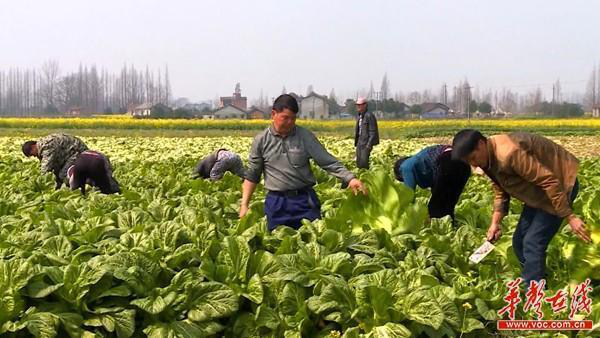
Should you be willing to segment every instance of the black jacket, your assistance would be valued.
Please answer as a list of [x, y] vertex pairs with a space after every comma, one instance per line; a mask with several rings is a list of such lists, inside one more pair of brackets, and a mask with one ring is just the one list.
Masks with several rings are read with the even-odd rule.
[[379, 144], [379, 134], [377, 125], [377, 121], [373, 113], [369, 111], [366, 111], [362, 119], [362, 135], [359, 135], [359, 130], [360, 112], [357, 116], [357, 119], [355, 129], [355, 134], [354, 145], [357, 147], [372, 147], [375, 145]]

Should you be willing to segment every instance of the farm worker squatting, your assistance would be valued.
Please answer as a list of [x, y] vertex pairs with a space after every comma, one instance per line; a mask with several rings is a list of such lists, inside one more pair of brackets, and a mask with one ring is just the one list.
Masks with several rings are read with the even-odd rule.
[[348, 184], [349, 188], [356, 194], [360, 192], [367, 194], [365, 186], [333, 156], [329, 154], [313, 133], [306, 129], [295, 125], [298, 108], [297, 102], [291, 95], [283, 94], [274, 101], [271, 113], [273, 124], [256, 136], [252, 144], [249, 157], [249, 165], [242, 188], [243, 192], [239, 215], [241, 217], [246, 215], [251, 197], [264, 171], [264, 185], [268, 191], [265, 201], [265, 211], [269, 230], [273, 230], [279, 225], [285, 225], [298, 229], [302, 219], [314, 220], [320, 217], [320, 202], [312, 186], [317, 183], [311, 171], [309, 161], [310, 157], [323, 169]]

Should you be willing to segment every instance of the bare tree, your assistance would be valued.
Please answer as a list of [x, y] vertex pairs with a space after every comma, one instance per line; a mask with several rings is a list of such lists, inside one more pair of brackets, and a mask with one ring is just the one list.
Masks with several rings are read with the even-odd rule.
[[447, 84], [445, 83], [444, 82], [440, 90], [440, 102], [444, 104], [444, 105], [448, 105], [448, 95]]
[[558, 78], [553, 87], [554, 89], [554, 93], [553, 98], [555, 102], [560, 103], [562, 102], [562, 90], [560, 80]]
[[267, 93], [265, 93], [263, 98], [264, 106], [260, 107], [262, 109], [266, 112], [269, 110], [270, 110], [271, 102], [270, 104], [269, 94]]
[[421, 97], [422, 102], [430, 102], [435, 101], [435, 100], [430, 90], [426, 89], [422, 92]]
[[335, 102], [337, 105], [337, 96], [336, 96], [334, 88], [332, 88], [329, 95], [329, 99], [333, 102]]
[[381, 99], [384, 101], [388, 99], [389, 97], [389, 92], [390, 90], [389, 85], [389, 81], [387, 77], [387, 73], [385, 73], [383, 78], [382, 81], [380, 89], [381, 93]]
[[170, 100], [171, 96], [171, 87], [169, 75], [168, 66], [167, 64], [165, 67], [165, 100], [164, 104], [169, 105]]
[[306, 95], [308, 96], [309, 95], [314, 92], [314, 89], [312, 84], [308, 86], [307, 89]]
[[503, 112], [516, 112], [518, 107], [517, 102], [518, 104], [518, 96], [509, 89], [503, 89], [500, 97], [499, 110]]
[[467, 79], [466, 78], [464, 82], [462, 85], [462, 89], [463, 89], [461, 98], [462, 106], [461, 108], [463, 112], [470, 112], [469, 108], [471, 99], [472, 99], [471, 87]]
[[481, 102], [486, 102], [491, 104], [491, 103], [493, 99], [493, 95], [491, 89], [486, 89], [488, 90], [483, 90], [480, 97]]
[[157, 102], [162, 103], [163, 103], [163, 93], [162, 86], [161, 73], [159, 68], [158, 73], [158, 77], [157, 75], [158, 80], [157, 97]]
[[540, 87], [539, 87], [527, 94], [524, 105], [526, 111], [532, 113], [537, 112], [541, 108], [541, 104], [543, 100], [543, 94]]
[[596, 88], [596, 96], [595, 94], [596, 101], [596, 105], [600, 105], [600, 67], [598, 67], [596, 78], [596, 83], [597, 81]]
[[101, 106], [102, 88], [100, 79], [95, 65], [93, 65], [90, 71], [90, 79], [89, 84], [90, 100], [89, 104], [87, 108], [89, 112], [98, 112], [102, 110]]
[[255, 105], [256, 106], [260, 108], [261, 108], [265, 106], [265, 102], [263, 94], [263, 90], [261, 87], [259, 98]]
[[414, 92], [410, 92], [407, 97], [407, 103], [410, 105], [420, 104], [423, 103], [421, 94], [417, 91], [412, 91]]
[[401, 91], [399, 91], [395, 93], [394, 96], [395, 101], [400, 102], [405, 102], [406, 100], [404, 93]]
[[221, 107], [221, 102], [220, 98], [218, 94], [216, 94], [213, 100], [213, 108], [214, 108], [217, 109], [215, 108]]
[[585, 103], [587, 107], [591, 110], [593, 108], [598, 104], [599, 98], [598, 96], [599, 92], [600, 83], [599, 79], [600, 73], [598, 73], [595, 65], [588, 82], [587, 87], [585, 98]]
[[60, 70], [58, 61], [53, 60], [49, 60], [44, 63], [42, 67], [42, 71], [44, 78], [44, 86], [43, 95], [46, 105], [51, 106], [55, 106], [55, 89]]
[[4, 113], [5, 111], [4, 107], [5, 101], [4, 102], [5, 83], [5, 77], [4, 72], [0, 71], [0, 113]]

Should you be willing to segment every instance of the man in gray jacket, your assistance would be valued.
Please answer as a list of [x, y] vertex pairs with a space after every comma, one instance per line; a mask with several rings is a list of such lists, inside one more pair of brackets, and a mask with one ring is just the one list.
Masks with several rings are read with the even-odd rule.
[[361, 191], [365, 195], [367, 191], [363, 183], [340, 162], [328, 152], [312, 132], [295, 124], [296, 118], [299, 108], [295, 98], [287, 94], [283, 94], [274, 101], [271, 114], [272, 118], [272, 124], [256, 136], [251, 147], [248, 166], [242, 188], [242, 198], [239, 216], [244, 217], [248, 211], [249, 203], [257, 185], [264, 173], [264, 187], [268, 192], [265, 199], [264, 211], [267, 217], [268, 229], [271, 231], [281, 224], [297, 229], [301, 226], [302, 218], [312, 221], [321, 217], [320, 201], [313, 188], [316, 183], [309, 161], [311, 157], [315, 163], [330, 174], [340, 179], [356, 194]]
[[357, 167], [368, 169], [369, 167], [369, 159], [373, 146], [379, 144], [379, 136], [377, 124], [377, 121], [373, 113], [368, 111], [367, 99], [361, 97], [357, 100], [356, 104], [358, 112], [357, 117], [357, 121], [355, 129], [355, 135], [356, 159]]

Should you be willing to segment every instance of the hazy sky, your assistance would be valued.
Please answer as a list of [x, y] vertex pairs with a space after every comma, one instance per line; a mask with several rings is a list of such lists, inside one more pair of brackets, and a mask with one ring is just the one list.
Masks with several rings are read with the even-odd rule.
[[1, 0], [0, 5], [0, 68], [17, 67], [40, 67], [45, 60], [52, 59], [59, 61], [63, 73], [75, 70], [80, 63], [101, 65], [116, 73], [124, 63], [157, 68], [168, 64], [174, 94], [196, 100], [231, 94], [236, 82], [241, 82], [242, 93], [254, 98], [262, 90], [270, 96], [277, 96], [283, 87], [304, 94], [311, 83], [317, 92], [328, 94], [333, 87], [339, 97], [353, 96], [357, 89], [369, 87], [371, 81], [379, 88], [383, 74], [387, 72], [392, 92], [431, 89], [437, 93], [442, 83], [447, 81], [449, 88], [465, 77], [480, 89], [508, 87], [520, 91], [527, 91], [541, 83], [546, 93], [551, 93], [551, 83], [560, 77], [564, 92], [583, 92], [594, 63], [600, 62], [600, 1], [590, 0], [511, 0], [319, 1], [263, 1], [53, 0]]

